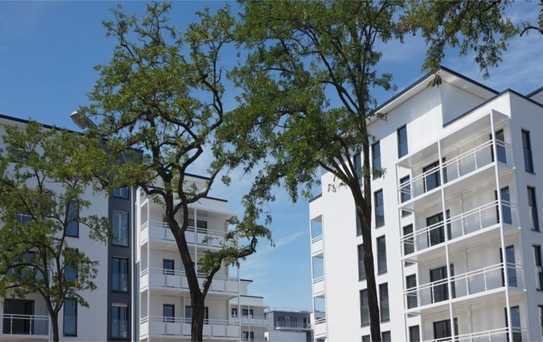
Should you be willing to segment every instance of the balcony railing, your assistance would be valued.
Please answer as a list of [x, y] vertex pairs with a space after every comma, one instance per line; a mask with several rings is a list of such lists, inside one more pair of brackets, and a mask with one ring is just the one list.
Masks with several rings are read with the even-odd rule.
[[[441, 302], [451, 299], [455, 299], [472, 295], [479, 294], [492, 290], [501, 288], [505, 286], [504, 271], [504, 265], [501, 263], [472, 271], [428, 283], [409, 289], [405, 291], [406, 299], [407, 309], [411, 309]], [[520, 276], [521, 268], [517, 264], [507, 263], [507, 269], [508, 283], [509, 287], [518, 288], [522, 288], [521, 283], [522, 277]], [[449, 282], [452, 294], [449, 296]]]
[[[403, 247], [402, 254], [407, 255], [424, 250], [451, 240], [458, 239], [464, 236], [496, 225], [500, 223], [498, 201], [492, 201], [476, 208], [472, 209], [410, 233], [403, 236], [402, 241]], [[510, 202], [502, 200], [502, 209], [503, 223], [513, 225], [518, 224], [517, 210]]]
[[[465, 341], [474, 342], [505, 342], [509, 341], [509, 337], [508, 337], [510, 329], [506, 327], [505, 328], [501, 328], [482, 331], [457, 335], [454, 337], [454, 341], [458, 341], [461, 342]], [[522, 330], [519, 328], [512, 328], [511, 331], [513, 335], [513, 342], [522, 341]], [[449, 337], [427, 340], [423, 342], [444, 342], [453, 341], [453, 338]]]
[[267, 320], [263, 318], [252, 318], [244, 317], [242, 318], [241, 319], [241, 325], [244, 326], [266, 327], [268, 327], [270, 324], [271, 323]]
[[[150, 317], [146, 316], [140, 319], [140, 328], [141, 336], [191, 336], [191, 318], [188, 318], [152, 316]], [[240, 338], [240, 327], [238, 321], [234, 321], [215, 319], [206, 319], [204, 322], [203, 335], [206, 337], [233, 338]]]
[[[155, 268], [151, 268], [150, 273], [148, 269], [143, 269], [140, 274], [140, 283], [143, 289], [148, 286], [158, 288], [166, 288], [188, 290], [189, 288], [186, 274], [182, 271], [178, 270]], [[226, 274], [218, 273], [214, 276], [210, 289], [213, 292], [226, 292], [230, 293], [238, 291], [238, 278]], [[200, 285], [202, 287], [207, 275], [203, 273], [198, 273]]]
[[[225, 239], [225, 233], [201, 228], [196, 228], [190, 225], [185, 233], [185, 235], [188, 243], [204, 245], [215, 247], [220, 247]], [[175, 242], [175, 239], [167, 223], [158, 221], [150, 220], [150, 235], [151, 239], [164, 241]], [[147, 223], [142, 226], [142, 230], [149, 229], [149, 223]]]
[[7, 335], [20, 335], [47, 336], [49, 327], [49, 319], [47, 315], [31, 315], [9, 314], [4, 313], [2, 316], [2, 334]]
[[[488, 141], [442, 163], [441, 168], [439, 165], [420, 174], [398, 185], [400, 196], [403, 202], [424, 194], [441, 186], [441, 177], [440, 173], [443, 172], [443, 182], [446, 184], [480, 169], [490, 164], [495, 161], [492, 141]], [[497, 160], [501, 163], [511, 166], [512, 159], [511, 156], [511, 145], [498, 140], [496, 144], [497, 154]]]

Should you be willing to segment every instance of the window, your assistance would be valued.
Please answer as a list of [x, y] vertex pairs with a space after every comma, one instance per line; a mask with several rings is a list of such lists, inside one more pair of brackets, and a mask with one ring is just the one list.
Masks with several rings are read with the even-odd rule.
[[375, 227], [378, 228], [384, 226], [385, 222], [384, 211], [384, 206], [383, 191], [382, 189], [377, 191], [374, 193], [374, 197], [375, 219]]
[[128, 272], [129, 272], [128, 267], [128, 258], [112, 257], [111, 269], [112, 271], [112, 290], [119, 292], [128, 292], [128, 277], [129, 279]]
[[313, 281], [315, 283], [323, 280], [324, 276], [324, 263], [323, 256], [324, 255], [320, 254], [312, 257], [312, 261]]
[[390, 320], [389, 303], [388, 291], [388, 287], [387, 283], [384, 283], [379, 285], [379, 292], [380, 308], [381, 322], [387, 322]]
[[65, 232], [66, 236], [75, 237], [79, 237], [79, 203], [76, 201], [71, 201], [67, 206], [66, 211], [67, 219], [66, 226], [66, 230]]
[[163, 259], [163, 274], [170, 275], [174, 275], [175, 273], [175, 261], [172, 259]]
[[379, 275], [383, 274], [387, 272], [387, 268], [386, 249], [386, 239], [384, 235], [382, 236], [377, 238], [377, 263], [378, 273]]
[[543, 337], [543, 305], [538, 305], [539, 319], [540, 329], [540, 333]]
[[[519, 306], [512, 306], [514, 307], [510, 307], [511, 313], [511, 324], [514, 330], [513, 333], [513, 342], [521, 342], [522, 340], [522, 335], [521, 331], [519, 331], [521, 328], [520, 311]], [[507, 307], [504, 308], [505, 318], [505, 326], [508, 327], [508, 319]]]
[[541, 246], [539, 245], [535, 245], [533, 246], [534, 250], [534, 259], [536, 268], [537, 284], [537, 290], [543, 290], [543, 263], [541, 251]]
[[75, 258], [76, 258], [78, 253], [76, 249], [67, 248], [64, 252], [65, 257], [64, 262], [64, 279], [67, 281], [74, 282], [77, 280], [78, 276], [77, 265], [73, 262], [75, 261], [70, 259]]
[[391, 342], [391, 332], [389, 331], [386, 331], [382, 332], [381, 336], [382, 338], [382, 342]]
[[243, 331], [243, 337], [242, 341], [252, 342], [255, 341], [255, 336], [254, 331]]
[[17, 213], [16, 215], [16, 219], [19, 224], [27, 224], [31, 222], [32, 221], [32, 217], [30, 214], [22, 213]]
[[128, 219], [128, 212], [124, 211], [113, 211], [112, 228], [113, 229], [112, 236], [112, 244], [120, 246], [128, 246], [128, 228], [129, 224]]
[[121, 199], [128, 199], [129, 197], [129, 188], [127, 187], [119, 187], [114, 189], [113, 188], [112, 195], [113, 197]]
[[163, 322], [175, 322], [175, 305], [173, 304], [163, 304]]
[[439, 168], [439, 161], [437, 161], [425, 166], [422, 170], [424, 175], [424, 191], [426, 192], [438, 187], [441, 185], [440, 175]]
[[400, 195], [402, 203], [407, 201], [412, 198], [411, 197], [410, 177], [409, 175], [406, 176], [401, 178], [400, 181], [401, 195]]
[[312, 240], [315, 241], [322, 239], [322, 218], [320, 215], [319, 217], [312, 219], [310, 223], [311, 233]]
[[364, 248], [362, 244], [358, 245], [358, 265], [359, 281], [367, 280], [366, 279], [366, 275], [364, 261]]
[[371, 336], [369, 335], [364, 335], [366, 336], [362, 336], [362, 342], [371, 342]]
[[368, 295], [366, 288], [365, 290], [360, 290], [360, 307], [361, 321], [361, 325], [362, 327], [369, 326], [370, 322], [369, 312]]
[[114, 338], [128, 338], [128, 306], [125, 304], [112, 304], [111, 313], [111, 336]]
[[362, 169], [361, 154], [359, 153], [355, 153], [353, 157], [353, 161], [354, 171], [358, 179], [361, 179], [362, 177]]
[[403, 249], [404, 255], [408, 255], [409, 254], [414, 253], [415, 249], [415, 244], [414, 246], [415, 240], [413, 234], [412, 236], [413, 230], [413, 226], [414, 225], [410, 224], [408, 225], [403, 227], [403, 238], [404, 236], [403, 245]]
[[536, 189], [533, 187], [528, 186], [530, 187], [527, 187], [528, 197], [528, 201], [532, 222], [532, 229], [535, 231], [540, 231], [539, 225], [538, 210], [536, 193]]
[[359, 215], [358, 214], [356, 209], [355, 207], [355, 211], [356, 229], [356, 234], [357, 236], [361, 236], [362, 234], [362, 226]]
[[231, 310], [231, 317], [233, 318], [237, 318], [238, 316], [238, 308], [236, 307], [232, 307]]
[[532, 150], [531, 143], [530, 132], [526, 130], [522, 130], [522, 136], [523, 150], [525, 167], [525, 171], [529, 173], [534, 173], [534, 168]]
[[410, 326], [409, 329], [409, 342], [420, 342], [420, 333], [419, 326], [417, 325], [413, 326]]
[[404, 125], [397, 130], [397, 134], [398, 152], [398, 158], [400, 158], [408, 154], [408, 146], [407, 133], [407, 129], [406, 125]]
[[372, 160], [372, 167], [374, 178], [376, 178], [380, 177], [381, 171], [382, 173], [381, 158], [380, 143], [378, 140], [377, 142], [372, 144], [371, 146]]
[[[409, 309], [412, 308], [417, 307], [418, 303], [417, 296], [417, 292], [415, 291], [411, 291], [407, 293], [407, 306]], [[417, 285], [416, 274], [414, 274], [406, 276], [406, 289], [408, 290], [416, 288]]]
[[315, 320], [317, 321], [321, 321], [326, 319], [326, 314], [325, 297], [322, 295], [318, 296], [314, 296], [313, 301]]
[[[447, 320], [444, 320], [433, 322], [433, 327], [434, 339], [437, 340], [441, 341], [441, 339], [446, 342], [446, 338], [453, 336], [452, 335], [451, 326], [451, 322], [449, 319], [445, 319]], [[454, 318], [453, 323], [454, 321], [454, 330], [456, 337], [458, 334], [458, 322], [457, 318]]]
[[63, 310], [63, 332], [64, 336], [77, 336], [77, 303], [75, 299], [66, 299], [64, 303]]

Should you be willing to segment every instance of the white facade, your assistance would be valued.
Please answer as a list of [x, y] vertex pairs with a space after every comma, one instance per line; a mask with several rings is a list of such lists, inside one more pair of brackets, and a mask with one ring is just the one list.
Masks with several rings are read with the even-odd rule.
[[[137, 249], [136, 263], [139, 270], [139, 339], [146, 341], [179, 340], [190, 340], [190, 294], [182, 263], [172, 234], [163, 220], [162, 207], [154, 199], [146, 197], [142, 191], [138, 191], [136, 200], [137, 240]], [[207, 315], [204, 328], [204, 339], [216, 341], [239, 341], [241, 336], [240, 321], [230, 317], [230, 299], [239, 297], [240, 289], [240, 281], [238, 275], [225, 268], [216, 274], [206, 299]], [[226, 208], [226, 201], [213, 198], [204, 198], [191, 207], [189, 217], [191, 225], [186, 235], [193, 260], [198, 268], [198, 257], [207, 249], [217, 249], [224, 240], [227, 229], [227, 221], [232, 215]], [[194, 182], [205, 181], [204, 178], [195, 177]], [[205, 278], [201, 277], [201, 285]]]
[[239, 297], [231, 299], [229, 303], [230, 307], [230, 318], [233, 320], [239, 320], [241, 325], [241, 341], [254, 342], [265, 342], [265, 335], [269, 328], [269, 323], [266, 319], [265, 314], [266, 307], [263, 297], [250, 295], [248, 287], [252, 282], [252, 280], [242, 279], [240, 281], [240, 290]]
[[[388, 114], [387, 120], [372, 122], [369, 129], [377, 142], [383, 176], [372, 181], [372, 191], [382, 193], [382, 203], [374, 212], [372, 231], [378, 289], [381, 299], [383, 341], [447, 341], [454, 337], [459, 341], [542, 341], [543, 292], [538, 291], [541, 260], [538, 249], [543, 243], [543, 233], [538, 231], [537, 223], [543, 198], [543, 179], [537, 176], [543, 169], [543, 138], [538, 131], [543, 125], [543, 102], [540, 91], [532, 94], [532, 99], [510, 90], [499, 93], [443, 67], [439, 72], [442, 82], [439, 86], [428, 86], [432, 76], [426, 76], [378, 109]], [[312, 318], [315, 340], [337, 342], [370, 341], [364, 297], [365, 281], [359, 274], [358, 250], [363, 238], [357, 234], [354, 203], [348, 189], [338, 184], [329, 173], [322, 176], [322, 194], [310, 202], [311, 242], [314, 308]], [[400, 157], [400, 143], [408, 152]], [[533, 170], [529, 168], [529, 154], [532, 158]], [[401, 140], [406, 131], [407, 140]]]
[[[67, 246], [78, 249], [87, 255], [90, 259], [98, 262], [98, 270], [95, 282], [97, 289], [93, 291], [85, 291], [81, 294], [89, 304], [88, 308], [77, 306], [76, 336], [63, 336], [63, 309], [59, 314], [59, 333], [63, 341], [107, 341], [108, 327], [108, 244], [90, 239], [88, 228], [83, 225], [79, 225], [79, 237], [66, 237]], [[0, 341], [27, 341], [48, 340], [51, 332], [48, 313], [45, 302], [37, 293], [23, 298], [17, 298], [10, 296], [0, 299]], [[85, 192], [83, 198], [92, 204], [81, 212], [81, 216], [96, 215], [106, 218], [109, 214], [108, 195], [95, 193], [90, 189]], [[25, 124], [24, 120], [17, 120], [0, 114], [0, 152], [5, 146], [2, 138], [5, 134], [5, 127], [17, 125], [21, 127]], [[51, 190], [55, 191], [55, 186], [50, 186]]]

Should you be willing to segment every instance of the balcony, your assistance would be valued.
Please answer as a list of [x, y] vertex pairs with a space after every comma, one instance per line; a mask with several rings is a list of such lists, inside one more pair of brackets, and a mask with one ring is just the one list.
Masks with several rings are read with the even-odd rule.
[[[166, 223], [157, 221], [146, 222], [142, 227], [142, 235], [141, 244], [144, 244], [148, 242], [150, 237], [151, 242], [159, 246], [161, 246], [167, 249], [173, 249], [177, 248], [175, 239], [169, 227]], [[188, 244], [203, 246], [210, 248], [218, 248], [224, 243], [225, 237], [225, 232], [207, 229], [197, 228], [189, 226], [185, 234]]]
[[[493, 166], [497, 165], [501, 173], [512, 170], [512, 150], [510, 145], [502, 141], [496, 141], [497, 158], [494, 158], [494, 154], [492, 141], [487, 141], [451, 158], [441, 164], [429, 169], [424, 169], [422, 173], [398, 184], [398, 193], [401, 200], [400, 207], [404, 209], [413, 209], [417, 205], [417, 201], [435, 202], [438, 198], [440, 189], [450, 187], [462, 181], [477, 175], [483, 180], [494, 177], [494, 171]], [[468, 186], [469, 182], [460, 186]], [[437, 153], [434, 158], [438, 159]]]
[[[427, 309], [438, 309], [439, 306], [446, 304], [450, 300], [456, 303], [476, 297], [484, 296], [499, 293], [505, 289], [504, 278], [504, 264], [500, 263], [447, 278], [442, 279], [411, 288], [405, 291], [407, 310], [408, 313], [416, 311], [423, 311]], [[522, 282], [522, 270], [519, 265], [507, 263], [507, 269], [509, 288], [522, 290], [524, 288]], [[449, 284], [453, 295], [449, 296]]]
[[327, 335], [327, 324], [325, 314], [326, 313], [318, 311], [315, 313], [311, 314], [313, 323], [312, 326], [315, 338], [324, 337]]
[[[492, 231], [497, 231], [500, 226], [499, 211], [499, 201], [493, 201], [466, 211], [426, 227], [418, 229], [411, 233], [404, 235], [401, 240], [403, 245], [402, 252], [403, 256], [412, 260], [417, 260], [424, 253], [428, 253], [435, 250], [444, 245], [446, 241], [452, 244], [468, 239], [470, 243], [478, 242], [474, 240], [476, 236], [481, 236], [481, 238], [490, 238], [486, 234], [491, 235]], [[501, 207], [503, 218], [502, 222], [507, 233], [516, 231], [519, 223], [517, 209], [509, 201], [501, 200], [502, 205]], [[428, 258], [433, 257], [429, 253]]]
[[[140, 338], [159, 337], [177, 339], [181, 337], [191, 337], [191, 320], [187, 318], [163, 317], [149, 317], [147, 316], [140, 319]], [[209, 338], [217, 338], [229, 340], [235, 340], [239, 341], [240, 337], [240, 327], [239, 322], [234, 321], [209, 319], [204, 321], [203, 336]]]
[[[493, 329], [489, 330], [479, 331], [471, 333], [461, 334], [455, 336], [454, 341], [464, 342], [484, 341], [487, 342], [508, 342], [509, 338], [508, 336], [510, 329], [505, 327], [503, 328]], [[513, 341], [522, 341], [522, 330], [519, 328], [512, 328]], [[423, 342], [444, 342], [453, 341], [451, 337], [437, 339], [425, 340]]]
[[253, 327], [266, 327], [270, 326], [270, 322], [263, 318], [242, 317], [240, 322], [242, 326]]
[[[158, 269], [151, 268], [150, 272], [146, 269], [142, 270], [140, 276], [140, 291], [145, 291], [150, 288], [164, 292], [171, 292], [176, 293], [189, 291], [188, 281], [183, 271], [156, 268]], [[229, 296], [233, 296], [237, 295], [239, 282], [238, 278], [230, 277], [225, 274], [216, 274], [210, 288], [209, 293]], [[204, 279], [205, 275], [200, 273], [199, 278], [200, 287], [203, 287]]]
[[47, 340], [49, 336], [49, 319], [47, 315], [31, 315], [9, 314], [4, 313], [2, 316], [2, 327], [0, 336], [0, 340], [18, 339], [25, 340], [33, 340], [40, 339]]

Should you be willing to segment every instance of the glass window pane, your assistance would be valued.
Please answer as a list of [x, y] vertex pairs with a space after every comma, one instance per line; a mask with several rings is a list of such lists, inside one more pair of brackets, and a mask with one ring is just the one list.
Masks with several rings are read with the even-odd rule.
[[111, 311], [111, 334], [113, 338], [128, 338], [128, 306], [121, 304], [113, 304]]
[[113, 232], [112, 233], [112, 243], [116, 245], [124, 246], [128, 246], [128, 233], [129, 219], [128, 212], [124, 211], [114, 211], [112, 216], [113, 216], [112, 228]]
[[320, 215], [319, 217], [312, 219], [310, 223], [311, 225], [311, 235], [312, 239], [317, 239], [321, 237], [322, 237], [322, 218]]
[[377, 244], [378, 270], [378, 274], [382, 274], [387, 272], [387, 268], [386, 249], [386, 240], [385, 236], [380, 236], [382, 237], [377, 238]]
[[379, 190], [374, 193], [374, 197], [375, 219], [375, 225], [376, 227], [380, 227], [384, 225], [385, 223], [384, 210], [384, 206], [383, 191]]
[[66, 209], [67, 213], [66, 231], [66, 235], [69, 236], [74, 237], [78, 237], [79, 235], [79, 206], [77, 202], [73, 201], [68, 204]]
[[63, 310], [63, 332], [64, 336], [77, 336], [77, 303], [75, 299], [66, 299], [64, 303]]

